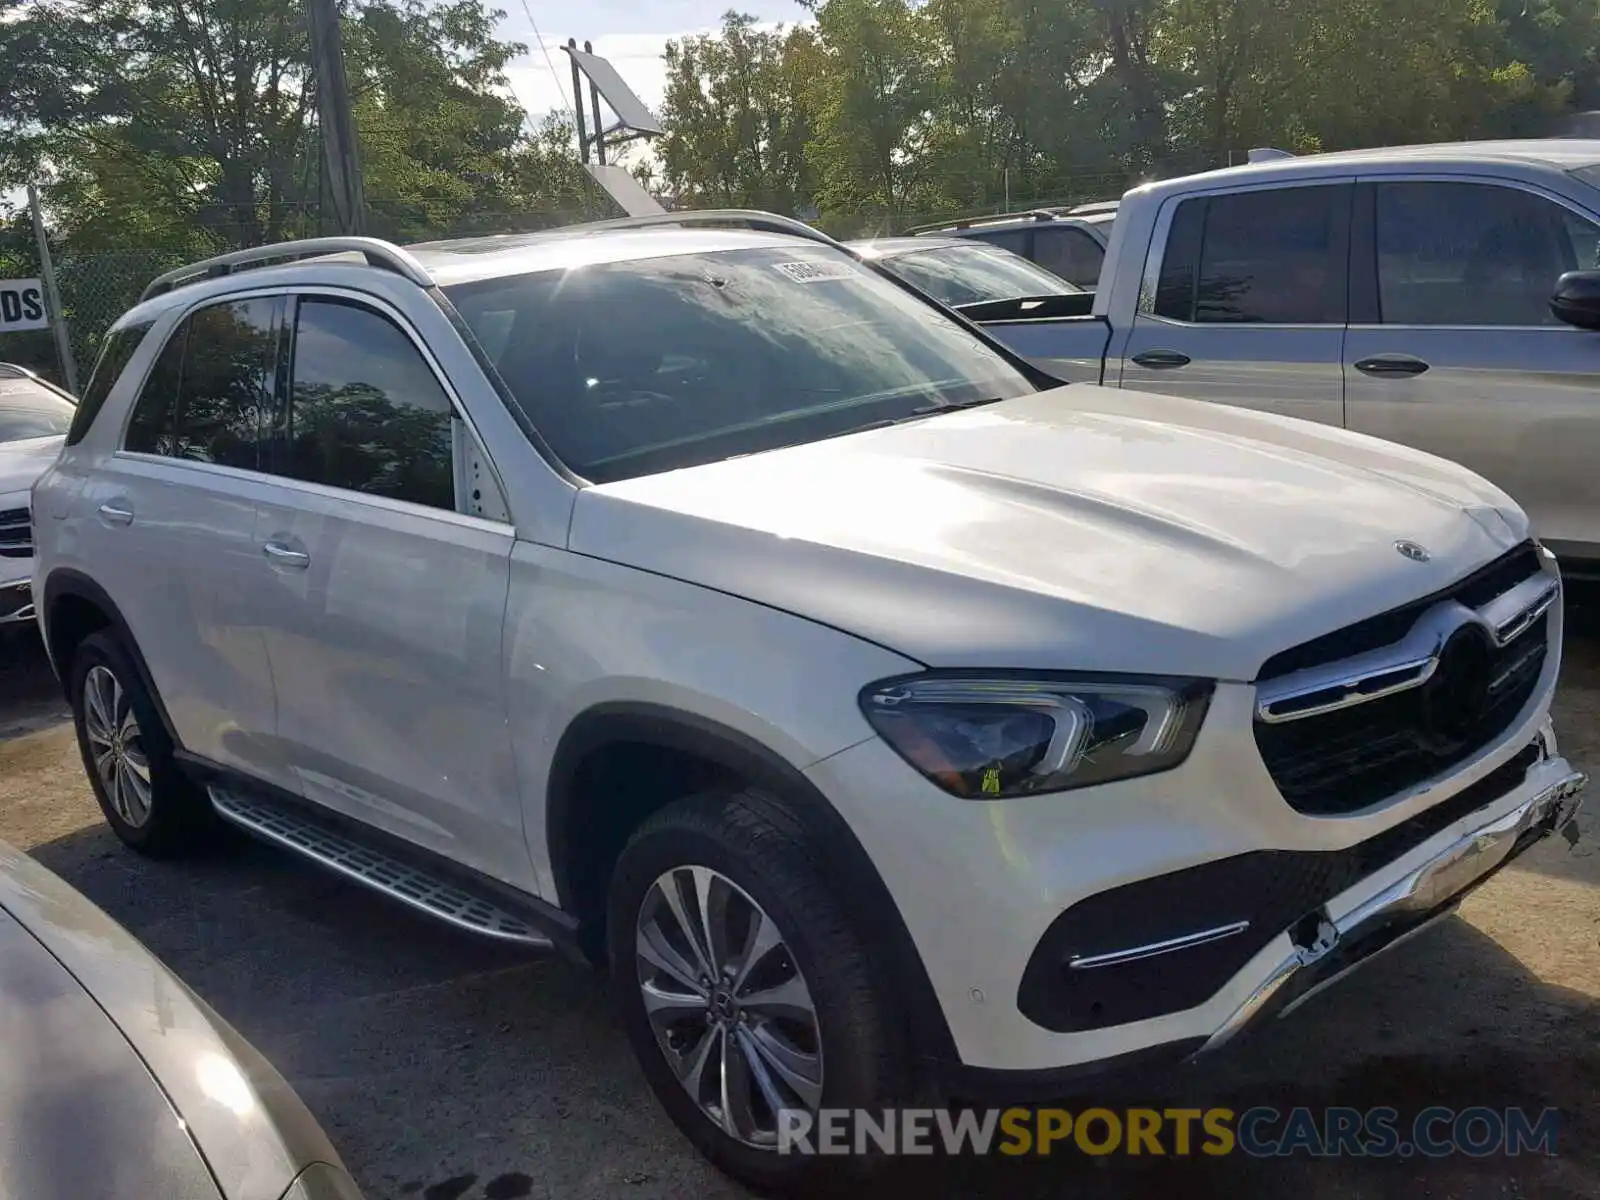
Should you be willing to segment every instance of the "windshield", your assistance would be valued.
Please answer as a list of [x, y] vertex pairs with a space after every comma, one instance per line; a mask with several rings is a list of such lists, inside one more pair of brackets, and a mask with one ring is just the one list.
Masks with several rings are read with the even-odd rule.
[[799, 245], [661, 257], [508, 277], [449, 287], [448, 295], [543, 438], [573, 472], [596, 483], [613, 481], [826, 438], [883, 421], [1031, 392], [1036, 388], [1008, 360], [934, 308], [848, 257], [825, 248]]
[[1000, 300], [1078, 293], [1081, 289], [1032, 262], [999, 247], [973, 244], [958, 246], [939, 246], [884, 258], [884, 266], [945, 304], [953, 306]]
[[66, 434], [74, 412], [73, 404], [29, 380], [0, 379], [0, 443]]

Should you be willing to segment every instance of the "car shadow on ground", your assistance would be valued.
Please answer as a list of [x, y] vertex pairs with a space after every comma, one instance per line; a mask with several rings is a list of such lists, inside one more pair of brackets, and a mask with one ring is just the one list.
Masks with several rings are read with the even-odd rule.
[[[596, 976], [566, 962], [463, 936], [277, 851], [238, 840], [195, 862], [151, 863], [125, 852], [104, 827], [90, 827], [37, 848], [34, 855], [124, 924], [275, 1063], [316, 1111], [371, 1197], [735, 1196], [739, 1190], [700, 1163], [648, 1096]], [[1542, 983], [1484, 933], [1454, 917], [1392, 958], [1380, 960], [1221, 1058], [1153, 1076], [1086, 1085], [1064, 1101], [1069, 1108], [1319, 1106], [1394, 1107], [1406, 1116], [1431, 1105], [1561, 1109], [1557, 1157], [1259, 1161], [1244, 1157], [1088, 1158], [1068, 1146], [1046, 1160], [910, 1162], [894, 1178], [926, 1196], [1282, 1196], [1591, 1196], [1599, 1193], [1600, 1005], [1584, 994]]]

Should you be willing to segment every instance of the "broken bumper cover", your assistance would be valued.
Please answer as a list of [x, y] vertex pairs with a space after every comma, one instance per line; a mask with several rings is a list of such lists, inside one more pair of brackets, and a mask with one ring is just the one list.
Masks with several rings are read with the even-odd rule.
[[1317, 992], [1335, 983], [1351, 971], [1454, 911], [1464, 897], [1537, 841], [1568, 824], [1576, 814], [1587, 778], [1561, 758], [1550, 758], [1529, 771], [1529, 778], [1538, 777], [1539, 789], [1515, 807], [1472, 826], [1420, 864], [1336, 918], [1325, 909], [1290, 931], [1291, 949], [1203, 1044], [1201, 1052], [1214, 1050], [1269, 1015], [1287, 1015]]
[[0, 583], [0, 626], [31, 621], [34, 616], [34, 607], [32, 598], [30, 581], [25, 578], [20, 581]]

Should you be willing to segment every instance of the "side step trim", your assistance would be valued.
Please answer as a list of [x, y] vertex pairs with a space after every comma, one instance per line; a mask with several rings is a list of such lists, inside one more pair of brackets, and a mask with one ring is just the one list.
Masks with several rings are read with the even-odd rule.
[[504, 907], [320, 823], [284, 807], [265, 803], [242, 793], [213, 783], [206, 790], [220, 818], [263, 840], [295, 852], [339, 874], [446, 923], [483, 936], [534, 947], [551, 947], [552, 940]]

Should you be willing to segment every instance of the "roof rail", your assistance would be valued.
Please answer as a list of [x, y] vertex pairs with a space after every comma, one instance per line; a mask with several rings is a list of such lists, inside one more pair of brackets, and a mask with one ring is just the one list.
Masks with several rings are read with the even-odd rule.
[[394, 272], [422, 287], [431, 287], [433, 281], [415, 258], [396, 245], [377, 238], [343, 236], [303, 239], [250, 248], [202, 260], [162, 274], [149, 284], [140, 296], [141, 302], [202, 278], [217, 278], [231, 274], [237, 269], [285, 260], [291, 260], [353, 252], [362, 254], [369, 265]]
[[1120, 206], [1120, 200], [1108, 200], [1083, 203], [1067, 209], [1068, 215], [1083, 215], [1104, 213], [1117, 211]]
[[621, 218], [558, 228], [551, 232], [619, 230], [660, 226], [707, 226], [734, 225], [760, 231], [786, 234], [804, 238], [837, 248], [842, 244], [825, 233], [796, 219], [758, 210], [742, 209], [711, 209], [676, 211]]

